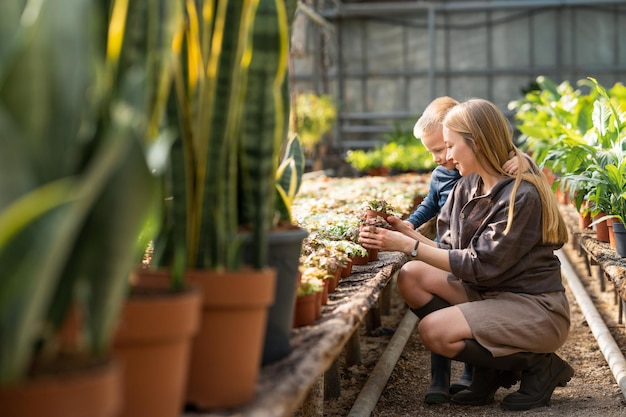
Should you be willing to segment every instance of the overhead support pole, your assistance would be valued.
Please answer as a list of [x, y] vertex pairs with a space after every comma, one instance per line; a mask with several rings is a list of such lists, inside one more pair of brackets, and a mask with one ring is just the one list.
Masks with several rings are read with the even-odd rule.
[[435, 79], [436, 52], [435, 29], [435, 18], [436, 18], [434, 5], [431, 4], [428, 10], [428, 22], [429, 44], [429, 66], [428, 70], [429, 88], [429, 92], [431, 100], [435, 99], [436, 92]]
[[430, 1], [408, 2], [390, 2], [384, 1], [360, 3], [344, 3], [336, 0], [337, 7], [319, 12], [325, 18], [374, 16], [397, 14], [404, 14], [423, 11], [433, 7], [439, 11], [484, 11], [489, 10], [543, 8], [555, 7], [594, 6], [612, 5], [623, 4], [624, 0], [501, 0], [483, 1], [454, 1], [444, 2]]

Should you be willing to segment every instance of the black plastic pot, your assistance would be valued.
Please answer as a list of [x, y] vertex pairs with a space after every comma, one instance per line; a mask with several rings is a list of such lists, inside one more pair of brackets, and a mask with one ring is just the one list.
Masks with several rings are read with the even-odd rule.
[[626, 257], [626, 229], [623, 223], [614, 222], [612, 225], [613, 230], [615, 239], [616, 250], [617, 254], [621, 257]]
[[294, 228], [286, 231], [274, 231], [269, 234], [269, 266], [277, 269], [274, 304], [269, 308], [266, 329], [262, 360], [263, 365], [278, 361], [288, 355], [291, 351], [290, 339], [293, 325], [299, 261], [303, 241], [309, 233], [305, 228]]

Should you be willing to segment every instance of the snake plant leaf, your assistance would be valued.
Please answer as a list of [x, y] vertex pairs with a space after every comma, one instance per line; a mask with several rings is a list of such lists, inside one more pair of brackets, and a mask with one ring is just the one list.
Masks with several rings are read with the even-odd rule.
[[120, 300], [124, 299], [128, 290], [128, 272], [141, 256], [136, 243], [142, 223], [152, 202], [156, 199], [155, 179], [147, 168], [139, 138], [134, 138], [128, 130], [115, 129], [108, 133], [120, 148], [103, 182], [102, 189], [92, 207], [77, 239], [72, 258], [68, 262], [64, 275], [79, 280], [74, 284], [79, 291], [77, 295], [86, 315], [88, 333], [85, 341], [90, 352], [103, 355], [110, 348], [111, 338], [114, 333], [121, 306]]
[[[7, 275], [0, 282], [0, 376], [2, 383], [23, 379], [40, 343], [55, 340], [55, 331], [77, 294], [84, 296], [91, 339], [89, 353], [101, 353], [108, 342], [117, 313], [124, 298], [131, 265], [136, 262], [137, 234], [144, 220], [154, 189], [141, 144], [144, 113], [140, 100], [119, 90], [120, 85], [137, 92], [130, 76], [105, 63], [106, 33], [110, 6], [117, 10], [126, 3], [117, 0], [96, 2], [89, 0], [22, 1], [17, 25], [4, 17], [15, 16], [15, 2], [4, 2], [0, 7], [0, 53], [3, 58], [0, 68], [0, 176], [13, 180], [0, 182], [0, 264]], [[53, 343], [42, 349], [47, 354], [55, 353]]]
[[58, 280], [58, 274], [69, 252], [69, 243], [79, 220], [71, 215], [70, 205], [77, 196], [71, 180], [63, 180], [34, 190], [18, 199], [13, 205], [4, 208], [0, 213], [0, 265], [3, 269], [3, 278], [0, 282], [0, 341], [0, 382], [16, 381], [24, 376], [29, 365], [33, 352], [33, 343], [38, 337], [41, 324], [40, 319], [45, 313], [48, 300]]
[[276, 181], [277, 197], [276, 208], [279, 214], [279, 220], [284, 221], [293, 222], [291, 207], [299, 190], [301, 185], [305, 162], [303, 150], [297, 135], [294, 135], [288, 143], [282, 160], [276, 172]]
[[284, 0], [262, 0], [259, 4], [255, 18], [251, 41], [253, 46], [250, 65], [247, 73], [246, 96], [244, 111], [240, 160], [241, 174], [241, 206], [240, 223], [252, 226], [252, 267], [261, 268], [267, 266], [267, 233], [272, 224], [275, 204], [275, 177], [278, 164], [278, 154], [285, 138], [289, 107], [284, 94], [284, 85], [286, 81], [288, 44], [288, 25]]

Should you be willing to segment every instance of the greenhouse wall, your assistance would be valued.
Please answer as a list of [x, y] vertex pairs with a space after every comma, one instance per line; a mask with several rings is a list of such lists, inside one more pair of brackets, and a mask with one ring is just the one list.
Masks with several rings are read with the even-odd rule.
[[626, 1], [539, 1], [535, 0], [465, 1], [318, 1], [305, 2], [300, 6], [294, 29], [293, 54], [293, 83], [296, 91], [310, 91], [332, 95], [339, 109], [335, 131], [325, 140], [338, 154], [348, 149], [372, 147], [384, 140], [386, 134], [394, 129], [410, 127], [428, 103], [437, 96], [448, 95], [460, 100], [475, 97], [490, 99], [510, 116], [507, 106], [510, 101], [520, 98], [539, 75], [547, 76], [557, 83], [567, 80], [576, 86], [577, 81], [589, 76], [595, 77], [606, 87], [625, 80], [626, 70]]

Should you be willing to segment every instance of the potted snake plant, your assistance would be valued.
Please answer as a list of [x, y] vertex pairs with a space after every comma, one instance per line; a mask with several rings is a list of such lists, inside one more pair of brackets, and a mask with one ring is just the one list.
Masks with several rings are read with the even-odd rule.
[[[155, 194], [155, 182], [146, 164], [143, 143], [148, 114], [134, 105], [140, 98], [131, 78], [119, 65], [120, 43], [123, 39], [124, 2], [82, 0], [69, 2], [44, 0], [35, 3], [5, 2], [0, 7], [0, 58], [0, 125], [2, 193], [0, 199], [0, 265], [4, 268], [0, 285], [0, 415], [95, 416], [117, 417], [122, 399], [119, 394], [120, 370], [112, 360], [111, 347], [121, 310], [127, 295], [128, 275], [140, 252], [137, 238]], [[79, 312], [74, 346], [64, 342], [62, 328], [71, 311]], [[84, 375], [98, 395], [76, 391]], [[53, 385], [56, 394], [40, 401], [35, 395]], [[90, 403], [96, 396], [106, 400], [101, 404]], [[91, 366], [83, 372], [74, 367], [79, 364]], [[109, 20], [109, 7], [116, 11]]]
[[[163, 183], [166, 197], [161, 231], [154, 243], [153, 266], [170, 268], [172, 276], [198, 287], [203, 295], [201, 326], [193, 342], [186, 399], [189, 404], [200, 409], [217, 409], [240, 405], [252, 400], [261, 362], [262, 346], [268, 308], [273, 301], [277, 271], [269, 263], [269, 236], [275, 214], [278, 156], [285, 141], [288, 122], [287, 65], [289, 18], [294, 15], [296, 1], [279, 0], [242, 1], [204, 0], [185, 3], [186, 25], [173, 41], [173, 53], [178, 57], [168, 111], [167, 129], [175, 137], [170, 154], [168, 171]], [[230, 313], [240, 306], [241, 312], [226, 317], [221, 313]]]
[[[288, 355], [292, 351], [290, 342], [295, 311], [294, 300], [297, 292], [298, 270], [303, 241], [309, 233], [306, 229], [297, 225], [292, 212], [292, 206], [301, 185], [305, 162], [304, 153], [298, 136], [294, 134], [286, 144], [282, 157], [276, 171], [276, 178], [275, 217], [268, 236], [268, 264], [277, 270], [273, 304], [269, 307], [262, 353], [262, 366], [278, 361]], [[251, 253], [253, 249], [249, 248], [247, 253]]]

